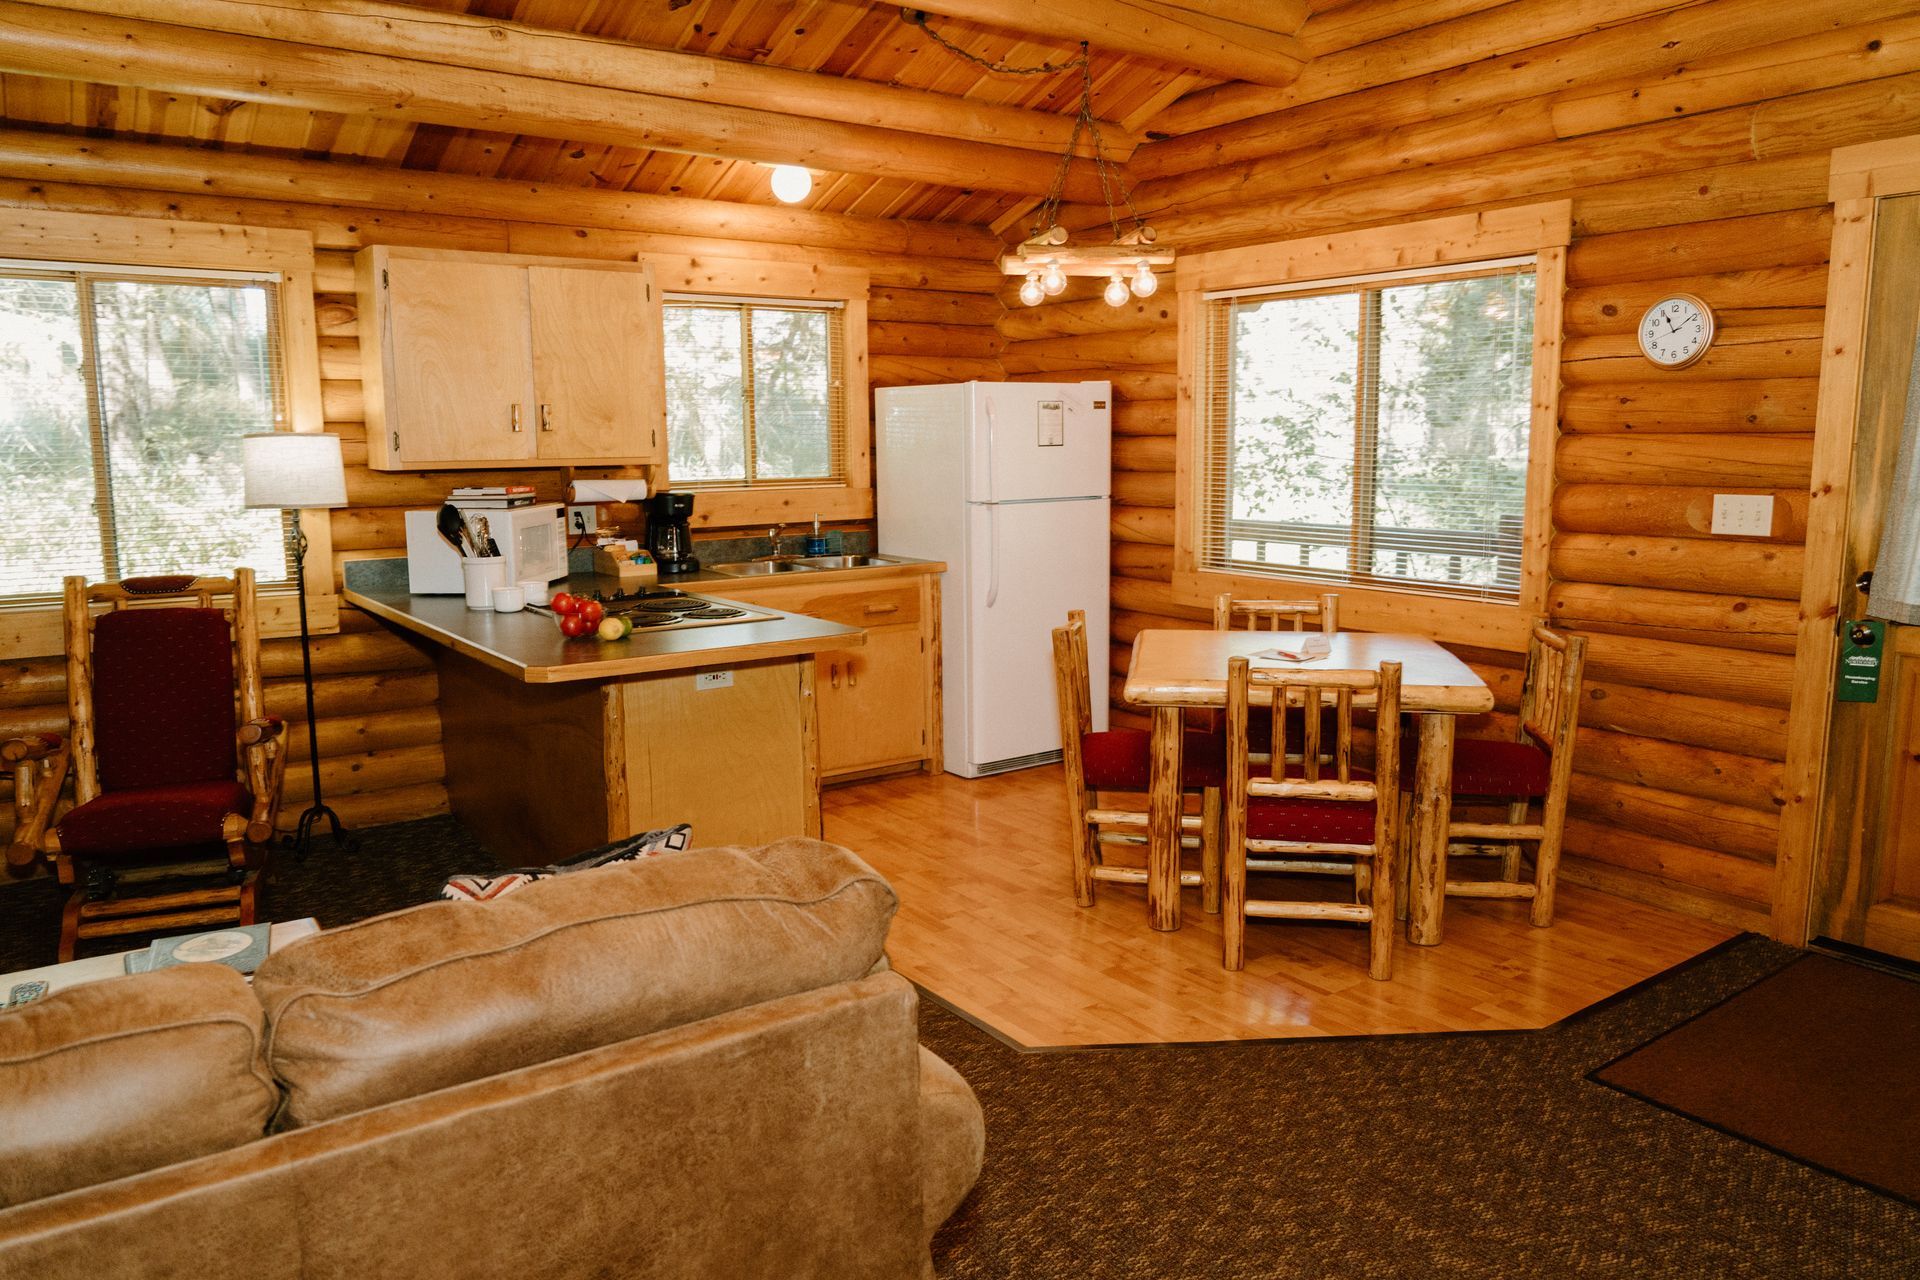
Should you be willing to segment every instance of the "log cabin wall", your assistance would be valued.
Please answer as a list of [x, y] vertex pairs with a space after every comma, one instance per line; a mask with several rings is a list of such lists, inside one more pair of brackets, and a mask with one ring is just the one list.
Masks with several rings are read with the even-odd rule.
[[[496, 203], [521, 218], [470, 218], [370, 207], [351, 167], [341, 165], [339, 197], [358, 207], [328, 206], [328, 165], [302, 162], [313, 204], [235, 199], [118, 184], [118, 175], [148, 187], [185, 149], [15, 134], [8, 141], [64, 156], [90, 180], [82, 184], [0, 179], [0, 208], [91, 212], [309, 230], [316, 241], [316, 300], [326, 429], [343, 439], [349, 506], [331, 513], [336, 571], [348, 559], [404, 555], [403, 510], [438, 504], [454, 483], [532, 482], [544, 500], [563, 496], [564, 470], [383, 472], [367, 469], [353, 257], [358, 248], [378, 242], [466, 250], [630, 259], [639, 252], [855, 264], [870, 271], [869, 329], [870, 375], [874, 387], [999, 375], [996, 290], [1002, 279], [989, 260], [997, 245], [980, 230], [873, 226], [874, 251], [804, 242], [715, 238], [541, 221], [575, 207], [562, 197], [529, 196], [513, 183], [489, 182]], [[354, 608], [342, 607], [340, 634], [316, 637], [313, 644], [322, 783], [328, 801], [351, 828], [432, 815], [447, 810], [436, 676], [425, 651]], [[311, 797], [298, 640], [272, 640], [262, 645], [269, 713], [288, 719], [291, 755], [280, 818], [289, 829]], [[0, 662], [0, 740], [28, 731], [65, 731], [64, 661], [57, 656]], [[0, 844], [12, 837], [11, 776], [0, 782]], [[186, 155], [216, 168], [221, 157], [203, 152]], [[277, 162], [253, 160], [255, 172], [272, 172]]]
[[[1826, 193], [1830, 149], [1920, 130], [1920, 6], [1865, 0], [1787, 6], [1744, 0], [1679, 5], [1633, 0], [1512, 4], [1376, 39], [1391, 6], [1363, 1], [1325, 13], [1306, 29], [1315, 57], [1290, 90], [1232, 86], [1186, 99], [1163, 116], [1200, 131], [1142, 147], [1131, 162], [1136, 201], [1170, 245], [1203, 251], [1553, 198], [1572, 199], [1576, 240], [1569, 252], [1549, 607], [1553, 623], [1589, 636], [1589, 664], [1567, 838], [1567, 878], [1762, 931], [1768, 928], [1781, 810], [1831, 220]], [[1003, 360], [1010, 376], [1039, 379], [1113, 376], [1116, 385], [1111, 662], [1117, 722], [1145, 725], [1118, 701], [1133, 638], [1143, 627], [1208, 625], [1206, 613], [1175, 602], [1172, 587], [1176, 339], [1172, 299], [1162, 294], [1114, 310], [1083, 283], [1055, 302], [1025, 309], [1007, 292]], [[1643, 308], [1672, 289], [1708, 298], [1722, 328], [1712, 352], [1686, 371], [1661, 372], [1639, 357], [1632, 328]], [[1773, 536], [1739, 541], [1708, 536], [1713, 492], [1774, 492]], [[1468, 733], [1507, 727], [1517, 706], [1523, 655], [1460, 649], [1496, 690], [1500, 712]]]

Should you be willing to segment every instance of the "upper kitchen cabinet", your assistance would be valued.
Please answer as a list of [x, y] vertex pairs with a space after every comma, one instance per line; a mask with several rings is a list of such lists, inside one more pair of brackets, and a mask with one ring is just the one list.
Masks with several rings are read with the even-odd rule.
[[664, 402], [660, 301], [649, 266], [382, 247], [363, 249], [357, 259], [370, 468], [393, 470], [438, 467], [645, 464], [664, 460]]

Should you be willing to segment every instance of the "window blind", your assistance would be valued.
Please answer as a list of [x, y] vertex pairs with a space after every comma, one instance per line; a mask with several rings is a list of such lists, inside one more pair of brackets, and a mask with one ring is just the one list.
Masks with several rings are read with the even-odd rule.
[[1489, 600], [1518, 599], [1532, 396], [1533, 258], [1234, 291], [1203, 300], [1200, 567], [1206, 570], [1383, 587]]
[[667, 297], [664, 314], [670, 475], [673, 486], [685, 489], [844, 484], [846, 477], [845, 304], [674, 296]]
[[0, 261], [0, 481], [9, 497], [0, 509], [0, 596], [20, 604], [57, 600], [63, 575], [82, 574], [95, 581], [155, 573], [230, 573], [236, 565], [251, 566], [265, 583], [288, 578], [287, 522], [283, 513], [244, 510], [239, 436], [284, 427], [286, 410], [277, 280], [254, 273], [197, 272]]

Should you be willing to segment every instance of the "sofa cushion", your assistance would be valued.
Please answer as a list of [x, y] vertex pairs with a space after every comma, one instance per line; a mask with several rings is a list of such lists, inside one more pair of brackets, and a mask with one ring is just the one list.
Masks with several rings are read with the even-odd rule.
[[541, 881], [508, 897], [484, 902], [436, 902], [324, 932], [269, 956], [255, 975], [254, 989], [270, 1016], [269, 1065], [288, 1093], [280, 1122], [284, 1128], [311, 1123], [645, 1034], [769, 999], [860, 977], [880, 959], [896, 899], [887, 883], [845, 848], [796, 837], [756, 848], [715, 847], [628, 862]]
[[265, 1018], [243, 975], [220, 964], [198, 964], [77, 985], [0, 1015], [0, 1208], [239, 1146], [262, 1136], [280, 1098], [263, 1061]]

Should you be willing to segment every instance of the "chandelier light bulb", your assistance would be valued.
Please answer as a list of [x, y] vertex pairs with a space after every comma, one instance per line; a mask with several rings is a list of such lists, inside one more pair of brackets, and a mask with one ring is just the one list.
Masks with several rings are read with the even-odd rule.
[[1145, 298], [1154, 294], [1158, 286], [1158, 279], [1147, 262], [1143, 260], [1137, 266], [1132, 276], [1130, 285], [1131, 291], [1136, 297]]
[[1104, 300], [1111, 306], [1117, 307], [1124, 306], [1129, 300], [1129, 286], [1124, 278], [1117, 272], [1112, 275], [1103, 292]]
[[792, 204], [804, 200], [812, 190], [813, 182], [810, 172], [802, 167], [787, 165], [778, 165], [773, 168], [771, 182], [773, 194], [782, 202]]
[[1067, 278], [1065, 273], [1057, 262], [1049, 262], [1041, 278], [1041, 283], [1045, 294], [1049, 296], [1057, 295], [1064, 291], [1067, 285]]
[[1042, 303], [1046, 295], [1039, 271], [1029, 272], [1019, 290], [1019, 298], [1026, 306], [1036, 306]]

